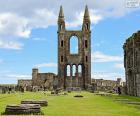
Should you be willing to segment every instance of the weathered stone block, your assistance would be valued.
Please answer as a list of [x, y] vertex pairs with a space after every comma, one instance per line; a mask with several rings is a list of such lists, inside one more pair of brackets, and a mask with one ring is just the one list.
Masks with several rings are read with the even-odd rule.
[[7, 105], [5, 110], [5, 114], [13, 115], [22, 114], [38, 114], [42, 111], [40, 109], [40, 105], [38, 104], [21, 104], [19, 105], [13, 104], [11, 105]]
[[21, 104], [39, 104], [41, 106], [48, 106], [48, 102], [45, 100], [25, 100], [21, 101]]

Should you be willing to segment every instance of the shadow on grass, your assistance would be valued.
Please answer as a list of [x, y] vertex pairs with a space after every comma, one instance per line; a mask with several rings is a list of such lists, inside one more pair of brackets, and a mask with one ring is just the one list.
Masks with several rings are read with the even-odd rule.
[[109, 99], [114, 101], [115, 102], [119, 103], [120, 104], [124, 104], [128, 106], [134, 107], [135, 108], [140, 109], [140, 98], [139, 97], [124, 95], [113, 95], [110, 97], [107, 96], [108, 99], [109, 97]]
[[4, 112], [1, 113], [2, 116], [5, 116], [10, 115], [8, 116], [12, 115], [14, 116], [17, 115], [28, 115], [26, 116], [30, 115], [28, 116], [32, 115], [36, 115], [40, 116], [45, 114], [41, 111], [40, 113], [36, 113], [24, 114], [15, 114], [17, 113], [8, 114]]

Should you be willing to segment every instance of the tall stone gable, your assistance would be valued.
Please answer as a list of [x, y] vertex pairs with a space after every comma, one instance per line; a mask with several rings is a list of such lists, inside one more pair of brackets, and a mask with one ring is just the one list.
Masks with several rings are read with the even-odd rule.
[[[91, 37], [90, 22], [90, 18], [89, 14], [88, 7], [86, 6], [84, 15], [82, 29], [80, 30], [66, 30], [65, 23], [64, 15], [62, 6], [61, 5], [58, 19], [58, 59], [58, 77], [60, 82], [60, 86], [64, 88], [71, 87], [80, 87], [84, 89], [87, 88], [88, 85], [91, 84]], [[76, 36], [78, 40], [78, 53], [76, 54], [71, 54], [70, 51], [70, 39], [74, 36]], [[70, 68], [70, 74], [68, 77], [68, 65]], [[75, 75], [73, 75], [73, 67], [77, 67], [75, 69]], [[81, 72], [79, 72], [79, 68], [81, 67]]]

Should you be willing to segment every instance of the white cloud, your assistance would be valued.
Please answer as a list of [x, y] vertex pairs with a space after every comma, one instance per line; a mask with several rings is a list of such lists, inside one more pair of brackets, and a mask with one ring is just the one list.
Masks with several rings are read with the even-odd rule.
[[124, 64], [122, 63], [116, 63], [114, 66], [115, 68], [124, 70]]
[[23, 47], [23, 44], [17, 41], [19, 40], [16, 39], [21, 38], [28, 38], [31, 32], [30, 28], [29, 30], [27, 26], [28, 22], [27, 19], [22, 17], [23, 16], [18, 16], [17, 14], [11, 13], [0, 13], [0, 48], [8, 49], [12, 49], [19, 50]]
[[0, 81], [1, 79], [0, 84], [17, 84], [17, 81], [20, 79], [32, 79], [32, 75], [28, 74], [21, 74], [13, 73], [10, 71], [7, 70], [0, 72]]
[[92, 24], [96, 24], [101, 20], [103, 19], [103, 16], [100, 14], [99, 13], [97, 10], [90, 10], [90, 19]]
[[9, 77], [7, 78], [11, 78], [22, 79], [31, 79], [33, 77], [30, 75], [18, 74], [10, 74], [5, 76]]
[[47, 9], [40, 9], [35, 11], [32, 17], [19, 16], [18, 14], [6, 12], [7, 13], [0, 13], [0, 48], [17, 49], [19, 50], [20, 49], [23, 47], [23, 44], [19, 43], [18, 40], [20, 38], [29, 38], [30, 34], [31, 34], [31, 30], [35, 28], [46, 28], [50, 25], [54, 25], [56, 23], [56, 19], [55, 15], [51, 12], [46, 10]]
[[28, 20], [25, 18], [21, 16], [16, 15], [18, 14], [6, 12], [4, 13], [0, 13], [0, 37], [3, 38], [8, 38], [8, 39], [12, 37], [22, 37], [26, 38], [30, 36], [28, 35], [32, 32], [28, 29], [27, 25], [28, 23]]
[[[75, 20], [73, 21], [68, 22], [70, 21], [68, 21], [66, 22], [66, 26], [70, 27], [74, 27], [81, 26], [83, 21], [84, 11], [84, 10], [80, 12], [76, 12], [75, 16]], [[92, 10], [91, 8], [90, 13], [90, 19], [92, 24], [96, 24], [101, 20], [103, 19], [103, 16], [99, 14], [98, 13], [96, 10]]]
[[35, 67], [39, 68], [46, 67], [57, 67], [57, 64], [55, 63], [41, 63], [43, 64], [38, 64], [33, 67]]
[[91, 61], [94, 62], [117, 62], [115, 61], [119, 62], [117, 61], [123, 61], [123, 57], [121, 56], [119, 56], [107, 55], [101, 52], [97, 51], [91, 54]]
[[22, 49], [23, 45], [24, 44], [14, 41], [10, 41], [6, 40], [8, 41], [2, 40], [0, 40], [0, 48], [9, 49], [13, 49], [18, 50]]
[[99, 79], [112, 80], [116, 80], [118, 78], [123, 78], [121, 79], [125, 80], [125, 78], [124, 74], [117, 73], [109, 72], [94, 72], [96, 73], [92, 73], [91, 77], [95, 79]]
[[23, 0], [11, 0], [13, 1], [8, 0], [4, 1], [0, 0], [0, 38], [4, 40], [13, 41], [19, 41], [16, 39], [23, 38], [29, 38], [32, 31], [32, 29], [41, 28], [46, 28], [49, 26], [56, 25], [57, 23], [57, 19], [60, 5], [62, 4], [63, 6], [66, 23], [69, 27], [76, 27], [80, 25], [82, 25], [84, 9], [86, 3], [89, 7], [91, 22], [92, 24], [96, 24], [107, 17], [118, 17], [126, 15], [126, 14], [140, 9], [140, 8], [126, 8], [125, 5], [125, 0], [116, 0], [118, 1], [108, 0], [97, 1], [85, 0], [78, 0], [74, 2], [70, 2], [63, 0], [59, 1], [53, 0], [38, 0], [40, 1], [30, 0], [27, 1]]
[[[0, 75], [0, 81], [1, 79], [0, 84], [17, 84], [17, 80], [20, 79], [32, 79], [32, 76], [27, 74], [13, 74], [10, 72], [12, 74], [6, 74], [6, 72], [1, 74]], [[8, 71], [7, 73], [9, 73]]]
[[32, 15], [31, 13], [31, 17], [21, 16], [16, 12], [15, 13], [11, 12], [8, 12], [0, 13], [0, 38], [8, 39], [11, 38], [9, 39], [13, 38], [11, 39], [20, 38], [28, 38], [30, 36], [31, 32], [32, 29], [37, 28], [46, 28], [50, 25], [55, 25], [57, 20], [56, 16], [53, 12], [49, 11], [46, 9], [38, 9], [34, 11]]
[[29, 18], [29, 26], [32, 28], [46, 28], [51, 25], [52, 27], [52, 25], [56, 25], [57, 23], [57, 15], [53, 12], [45, 8], [41, 9], [39, 9], [35, 10], [33, 14], [32, 13], [32, 17]]
[[47, 38], [43, 38], [35, 37], [37, 38], [32, 38], [33, 40], [38, 41], [45, 41], [46, 39]]
[[12, 36], [13, 37], [19, 37], [28, 38], [30, 36], [31, 30], [31, 29], [36, 28], [46, 28], [50, 25], [56, 25], [57, 18], [55, 14], [51, 11], [48, 10], [44, 8], [45, 9], [38, 9], [34, 11], [33, 12], [30, 17], [24, 16], [25, 15], [21, 16], [16, 12], [15, 13], [11, 12], [8, 12], [0, 13], [0, 37], [5, 37], [5, 36], [9, 38]]

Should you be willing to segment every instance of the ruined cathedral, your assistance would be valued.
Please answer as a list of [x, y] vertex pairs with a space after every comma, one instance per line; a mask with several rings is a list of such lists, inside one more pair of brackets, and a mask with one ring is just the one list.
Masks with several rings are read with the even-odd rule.
[[[39, 73], [37, 68], [36, 70], [36, 68], [32, 70], [32, 80], [18, 80], [18, 85], [21, 86], [29, 86], [27, 85], [34, 86], [38, 86], [42, 87], [46, 86], [49, 88], [50, 86], [57, 85], [57, 87], [62, 88], [75, 87], [79, 87], [83, 89], [86, 89], [91, 83], [91, 37], [90, 22], [90, 18], [89, 14], [88, 7], [86, 6], [84, 15], [82, 29], [80, 30], [67, 30], [65, 25], [65, 21], [64, 14], [62, 6], [61, 5], [58, 19], [58, 32], [57, 30], [58, 38], [58, 74], [56, 75], [52, 73]], [[71, 38], [73, 38], [73, 37], [77, 39], [78, 43], [77, 48], [78, 46], [78, 52], [76, 53], [71, 53], [70, 47], [72, 43], [71, 42]]]
[[[58, 32], [57, 30], [58, 38], [58, 73], [57, 75], [53, 73], [39, 73], [38, 69], [37, 68], [33, 68], [32, 73], [32, 79], [30, 80], [18, 80], [18, 85], [24, 87], [30, 86], [33, 87], [37, 86], [42, 88], [46, 87], [47, 89], [60, 88], [72, 88], [79, 87], [77, 88], [87, 89], [90, 84], [91, 86], [91, 37], [90, 22], [90, 18], [89, 14], [88, 7], [86, 6], [84, 14], [82, 27], [81, 30], [67, 30], [66, 28], [64, 14], [62, 6], [60, 8], [58, 19]], [[126, 85], [125, 93], [129, 95], [136, 96], [140, 96], [140, 31], [134, 33], [131, 37], [127, 39], [123, 46], [124, 52], [124, 65], [125, 69]], [[98, 80], [92, 79], [92, 84], [98, 85], [97, 86], [96, 88], [103, 88], [103, 84], [104, 82], [107, 87], [111, 84], [111, 89], [112, 89], [117, 86], [123, 86], [119, 83], [121, 82], [119, 78], [116, 82], [112, 81], [108, 81]], [[71, 52], [71, 45], [74, 45], [71, 41], [73, 38], [77, 40], [77, 52], [75, 53]]]
[[[66, 30], [65, 26], [65, 22], [64, 15], [62, 7], [61, 6], [60, 11], [58, 19], [58, 77], [60, 80], [61, 85], [65, 88], [70, 87], [77, 87], [86, 88], [87, 85], [91, 83], [91, 38], [90, 23], [90, 19], [88, 9], [86, 5], [83, 22], [82, 29], [80, 30]], [[78, 40], [78, 53], [76, 54], [72, 54], [70, 51], [70, 44], [73, 44], [69, 42], [71, 41], [71, 39], [74, 35]], [[67, 70], [70, 69], [69, 71]]]

